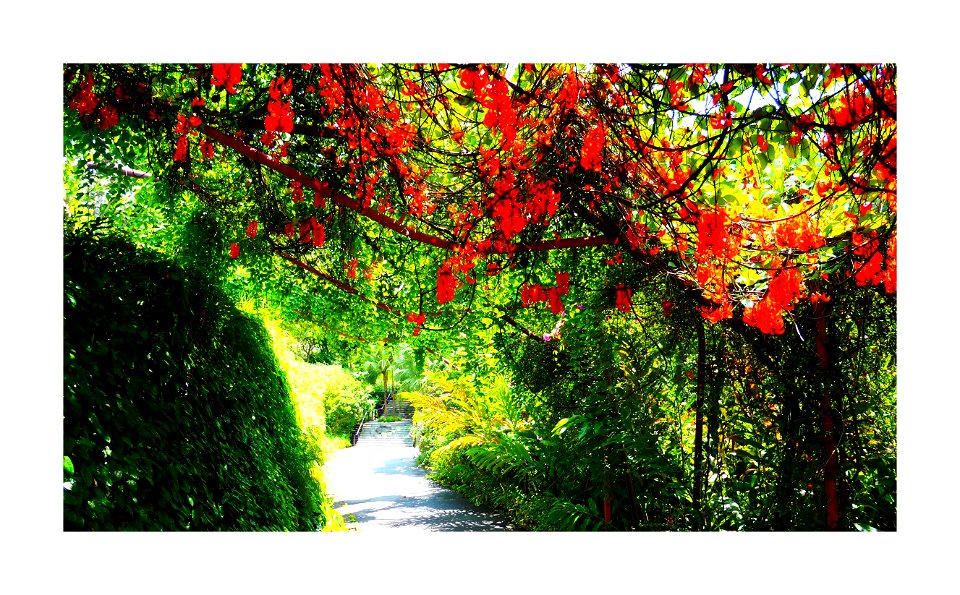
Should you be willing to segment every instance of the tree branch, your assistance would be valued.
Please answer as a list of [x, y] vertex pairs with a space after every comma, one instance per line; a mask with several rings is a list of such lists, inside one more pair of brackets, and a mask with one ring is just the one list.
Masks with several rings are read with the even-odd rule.
[[[248, 145], [239, 139], [228, 135], [209, 126], [203, 125], [197, 129], [220, 144], [227, 146], [244, 156], [273, 170], [330, 199], [336, 204], [354, 211], [376, 222], [385, 227], [416, 241], [452, 252], [457, 244], [453, 241], [419, 231], [405, 225], [340, 193], [334, 194], [318, 180], [303, 173], [291, 166], [281, 163], [270, 156]], [[507, 246], [493, 247], [487, 254], [504, 254], [520, 250], [539, 251], [614, 244], [616, 239], [612, 237], [588, 237], [564, 238], [527, 244], [511, 244]]]

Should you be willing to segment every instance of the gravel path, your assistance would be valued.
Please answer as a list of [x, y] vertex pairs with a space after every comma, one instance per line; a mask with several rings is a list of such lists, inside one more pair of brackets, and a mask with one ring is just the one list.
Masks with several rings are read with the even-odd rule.
[[367, 438], [360, 439], [357, 445], [334, 453], [324, 467], [327, 488], [334, 498], [336, 508], [343, 516], [350, 530], [365, 531], [404, 529], [423, 531], [510, 531], [512, 527], [496, 515], [477, 508], [457, 493], [442, 487], [426, 477], [426, 472], [414, 463], [418, 452], [407, 440]]

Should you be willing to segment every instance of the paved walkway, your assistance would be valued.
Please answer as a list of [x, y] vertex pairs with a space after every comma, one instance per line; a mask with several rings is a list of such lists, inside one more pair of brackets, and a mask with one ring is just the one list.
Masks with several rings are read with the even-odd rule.
[[334, 498], [336, 510], [342, 514], [350, 530], [367, 531], [403, 529], [425, 531], [500, 531], [513, 530], [510, 525], [494, 514], [477, 508], [460, 495], [433, 482], [415, 462], [418, 452], [409, 437], [410, 420], [399, 422], [367, 425], [357, 445], [334, 453], [323, 467], [328, 490]]

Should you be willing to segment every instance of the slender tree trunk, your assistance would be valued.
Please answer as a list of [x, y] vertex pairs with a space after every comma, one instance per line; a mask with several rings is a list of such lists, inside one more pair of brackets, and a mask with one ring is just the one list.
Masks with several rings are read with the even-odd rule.
[[611, 488], [610, 467], [609, 454], [610, 446], [608, 445], [604, 447], [604, 499], [603, 503], [604, 511], [604, 520], [605, 526], [609, 528], [611, 521], [611, 496], [610, 492]]
[[389, 398], [388, 387], [387, 372], [385, 369], [382, 373], [382, 378], [384, 393], [384, 404], [383, 415], [388, 416]]
[[824, 302], [816, 302], [813, 310], [816, 328], [816, 351], [820, 370], [823, 381], [820, 409], [823, 432], [824, 466], [824, 487], [826, 510], [826, 530], [836, 530], [839, 525], [839, 511], [837, 481], [838, 475], [837, 448], [833, 416], [831, 409], [831, 398], [829, 386], [829, 369], [830, 365], [827, 348], [827, 317]]
[[701, 514], [701, 487], [703, 483], [703, 416], [704, 382], [706, 374], [706, 350], [704, 324], [702, 318], [698, 318], [697, 329], [698, 348], [697, 361], [697, 378], [695, 412], [695, 435], [693, 473], [693, 501], [694, 509], [697, 515], [696, 524], [696, 530], [702, 529]]

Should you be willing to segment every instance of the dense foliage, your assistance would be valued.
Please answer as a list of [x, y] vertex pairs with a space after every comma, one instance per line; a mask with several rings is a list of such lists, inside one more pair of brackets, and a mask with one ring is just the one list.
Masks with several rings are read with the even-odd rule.
[[[423, 392], [405, 395], [418, 407], [415, 419], [424, 460], [439, 481], [507, 514], [518, 525], [537, 530], [613, 529], [812, 530], [822, 528], [824, 506], [820, 396], [825, 387], [838, 397], [833, 422], [845, 428], [840, 453], [841, 526], [862, 529], [896, 529], [896, 417], [876, 413], [895, 410], [895, 376], [891, 358], [896, 336], [893, 308], [869, 294], [860, 297], [859, 317], [838, 316], [830, 335], [845, 337], [832, 356], [845, 364], [828, 377], [810, 376], [804, 370], [817, 367], [816, 357], [797, 335], [790, 341], [772, 341], [758, 332], [741, 345], [730, 332], [704, 328], [705, 366], [697, 371], [697, 313], [675, 309], [665, 318], [660, 304], [636, 311], [637, 318], [591, 315], [592, 309], [572, 313], [564, 322], [562, 340], [540, 341], [527, 337], [497, 337], [501, 363], [515, 383], [510, 386], [502, 375], [459, 372], [448, 368], [431, 374]], [[697, 376], [703, 374], [701, 470], [695, 469]], [[647, 287], [652, 305], [661, 293]], [[810, 323], [800, 332], [813, 334]]]
[[70, 234], [64, 242], [64, 526], [68, 529], [103, 530], [313, 530], [326, 523], [320, 512], [323, 496], [311, 474], [313, 459], [295, 418], [288, 387], [262, 324], [239, 311], [227, 295], [208, 285], [208, 279], [188, 272], [155, 255], [135, 249], [124, 241], [104, 234]]
[[367, 372], [383, 393], [399, 387], [401, 376], [428, 375], [420, 391], [409, 376], [425, 453], [442, 480], [510, 512], [523, 525], [547, 529], [892, 529], [896, 527], [897, 66], [889, 64], [97, 64], [64, 66], [66, 226], [104, 221], [179, 261], [208, 271], [234, 300], [250, 299], [275, 313], [295, 332], [306, 360]]

